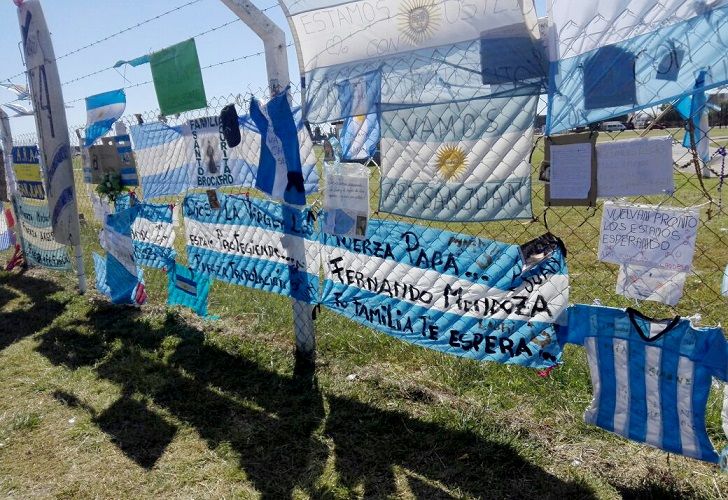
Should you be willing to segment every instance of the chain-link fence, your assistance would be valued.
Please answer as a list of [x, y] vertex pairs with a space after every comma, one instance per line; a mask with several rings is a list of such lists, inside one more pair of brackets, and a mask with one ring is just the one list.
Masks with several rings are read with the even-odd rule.
[[[651, 316], [664, 317], [677, 313], [683, 316], [701, 315], [703, 324], [725, 323], [726, 298], [721, 295], [721, 283], [728, 258], [728, 218], [723, 200], [724, 166], [724, 148], [728, 143], [725, 115], [712, 113], [709, 133], [711, 162], [705, 167], [695, 156], [694, 152], [682, 146], [687, 121], [668, 117], [669, 110], [655, 110], [650, 129], [646, 120], [631, 120], [634, 130], [600, 131], [598, 141], [618, 141], [645, 136], [670, 136], [673, 141], [675, 191], [671, 195], [629, 198], [631, 202], [674, 207], [701, 206], [701, 218], [692, 270], [687, 277], [682, 298], [675, 308], [647, 301], [638, 304], [640, 309]], [[370, 174], [370, 205], [373, 218], [427, 227], [507, 243], [522, 244], [548, 232], [560, 238], [567, 247], [570, 291], [569, 301], [575, 303], [591, 303], [598, 299], [602, 304], [619, 307], [635, 306], [635, 302], [616, 293], [618, 266], [597, 260], [603, 199], [594, 207], [545, 207], [545, 186], [539, 179], [539, 168], [544, 157], [544, 139], [537, 133], [531, 157], [533, 219], [529, 220], [508, 220], [489, 222], [432, 222], [379, 212], [381, 168], [372, 158], [367, 164]], [[246, 314], [290, 315], [291, 308], [285, 299], [223, 283], [217, 281], [210, 296], [210, 308], [213, 313], [243, 319]], [[127, 115], [122, 119], [128, 127], [143, 122], [165, 121], [170, 125], [180, 125], [191, 119], [217, 115], [226, 104], [235, 103], [240, 113], [247, 112], [252, 94], [264, 98], [267, 92], [262, 90], [209, 99], [209, 107], [172, 117], [161, 117], [158, 110]], [[95, 187], [84, 183], [78, 143], [75, 143], [75, 167], [80, 212], [83, 218], [84, 251], [88, 274], [92, 273], [90, 251], [99, 251], [98, 236], [100, 225], [94, 218], [90, 194]], [[151, 299], [162, 302], [166, 296], [166, 277], [157, 270], [148, 270], [146, 275]], [[324, 150], [318, 143], [315, 148], [321, 182], [319, 192], [307, 199], [317, 211], [322, 207]], [[178, 214], [176, 247], [180, 261], [185, 262], [184, 223]], [[227, 193], [261, 196], [251, 187], [222, 188]], [[14, 137], [16, 146], [37, 143], [34, 135], [26, 134]], [[155, 200], [179, 205], [189, 190], [176, 196]], [[300, 318], [311, 313], [310, 307], [304, 307], [296, 316]], [[300, 92], [293, 91], [294, 105], [300, 104]], [[70, 136], [76, 141], [78, 126], [72, 128]], [[236, 311], [234, 298], [246, 307]], [[306, 324], [298, 324], [296, 330], [306, 331]], [[135, 190], [140, 198], [145, 197], [140, 187]], [[322, 255], [307, 255], [311, 259], [320, 259]], [[332, 127], [323, 125], [324, 133]], [[546, 109], [543, 101], [538, 109]], [[718, 91], [717, 96], [726, 95]]]

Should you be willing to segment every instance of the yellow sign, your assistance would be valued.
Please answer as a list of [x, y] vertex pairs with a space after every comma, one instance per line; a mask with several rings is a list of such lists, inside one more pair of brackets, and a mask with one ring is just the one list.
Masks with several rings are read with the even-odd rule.
[[42, 182], [41, 172], [39, 164], [24, 164], [16, 164], [13, 166], [15, 173], [17, 181], [36, 182]]

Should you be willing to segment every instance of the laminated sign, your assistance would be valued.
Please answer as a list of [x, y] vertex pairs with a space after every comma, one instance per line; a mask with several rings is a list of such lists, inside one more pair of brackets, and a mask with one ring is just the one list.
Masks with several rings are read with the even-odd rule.
[[521, 247], [466, 235], [394, 222], [372, 219], [365, 240], [322, 234], [324, 277], [322, 304], [334, 311], [365, 325], [411, 343], [450, 354], [483, 361], [492, 361], [538, 368], [552, 367], [559, 362], [561, 351], [555, 335], [554, 323], [568, 305], [568, 275], [562, 243], [552, 236], [546, 235]]
[[359, 164], [339, 164], [334, 166], [326, 165], [326, 187], [324, 201], [325, 220], [323, 230], [330, 234], [360, 239], [364, 239], [366, 235], [369, 213], [369, 169]]
[[137, 186], [138, 182], [135, 162], [131, 147], [130, 135], [122, 135], [113, 137], [101, 139], [102, 144], [89, 147], [85, 155], [89, 165], [85, 167], [87, 171], [85, 177], [89, 179], [89, 183], [100, 184], [106, 175], [120, 176], [122, 186]]
[[186, 197], [183, 203], [188, 261], [191, 270], [211, 275], [221, 281], [293, 297], [304, 302], [316, 302], [318, 295], [319, 269], [319, 247], [314, 234], [315, 215], [309, 207], [302, 210], [268, 201], [239, 196], [218, 194], [220, 208], [212, 209], [207, 194], [194, 194]]

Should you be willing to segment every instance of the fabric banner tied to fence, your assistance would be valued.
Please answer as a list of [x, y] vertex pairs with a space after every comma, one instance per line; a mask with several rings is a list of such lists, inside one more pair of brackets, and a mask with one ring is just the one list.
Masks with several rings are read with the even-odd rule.
[[113, 303], [140, 305], [144, 303], [147, 297], [143, 280], [143, 273], [137, 266], [135, 259], [135, 250], [132, 238], [132, 225], [136, 217], [136, 207], [132, 207], [122, 211], [107, 215], [103, 230], [100, 236], [101, 245], [107, 252], [105, 262], [102, 258], [96, 262], [97, 288], [103, 293], [109, 295]]
[[[182, 125], [171, 126], [161, 122], [152, 122], [132, 126], [130, 131], [139, 175], [145, 199], [150, 200], [161, 196], [178, 195], [191, 188], [215, 189], [227, 186], [255, 187], [260, 155], [261, 135], [249, 116], [240, 117], [241, 144], [233, 148], [228, 146], [222, 131], [222, 124], [217, 116], [209, 116], [190, 120]], [[318, 175], [316, 169], [316, 158], [311, 139], [301, 119], [301, 113], [298, 109], [293, 116], [296, 116], [306, 194], [315, 193], [318, 188]]]
[[183, 205], [188, 261], [191, 270], [208, 274], [221, 281], [293, 297], [299, 300], [312, 303], [317, 301], [320, 263], [318, 245], [314, 232], [315, 215], [309, 207], [302, 210], [268, 201], [241, 196], [218, 194], [220, 209], [213, 209], [206, 194], [193, 194], [186, 197]]
[[174, 242], [175, 234], [173, 224], [173, 206], [164, 204], [137, 203], [131, 209], [134, 215], [131, 227], [131, 235], [134, 252], [134, 259], [137, 265], [155, 268], [163, 268], [170, 265], [175, 258]]
[[323, 305], [360, 323], [414, 344], [467, 358], [543, 368], [553, 366], [560, 360], [561, 350], [556, 340], [554, 322], [568, 305], [568, 276], [563, 247], [555, 238], [547, 236], [521, 247], [465, 235], [394, 222], [370, 220], [366, 241], [321, 234], [324, 269]]

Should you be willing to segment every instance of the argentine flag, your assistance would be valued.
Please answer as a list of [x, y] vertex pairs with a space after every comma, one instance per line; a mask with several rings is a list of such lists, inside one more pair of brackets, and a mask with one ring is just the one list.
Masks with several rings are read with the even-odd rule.
[[250, 115], [262, 136], [259, 166], [255, 186], [275, 199], [294, 205], [306, 205], [306, 196], [299, 143], [298, 132], [289, 100], [289, 93], [287, 88], [286, 91], [279, 94], [263, 105], [255, 98], [251, 100], [250, 109]]
[[87, 118], [85, 147], [89, 147], [99, 138], [103, 136], [110, 131], [113, 125], [124, 113], [126, 104], [126, 97], [123, 89], [119, 89], [92, 96], [86, 98]]
[[[132, 237], [132, 225], [136, 212], [133, 207], [121, 212], [107, 215], [105, 225], [100, 237], [102, 248], [107, 251], [105, 265], [97, 264], [97, 288], [103, 293], [109, 295], [113, 304], [127, 304], [142, 305], [146, 300], [142, 273], [137, 267], [134, 255], [134, 247]], [[101, 282], [101, 275], [105, 275], [105, 281], [106, 289]]]
[[685, 97], [676, 104], [675, 108], [683, 119], [691, 121], [693, 129], [693, 136], [691, 136], [689, 127], [686, 131], [683, 141], [683, 146], [688, 149], [695, 148], [701, 161], [708, 163], [710, 160], [710, 147], [708, 113], [708, 102], [705, 90], [707, 71], [701, 71], [698, 76], [694, 87], [695, 91], [693, 95]]

